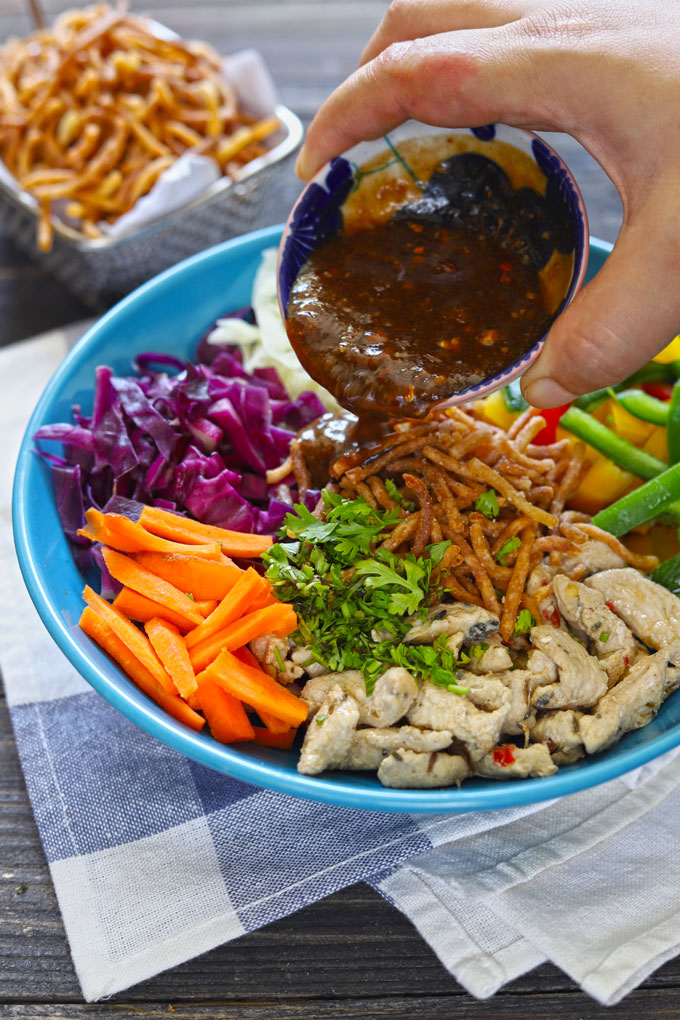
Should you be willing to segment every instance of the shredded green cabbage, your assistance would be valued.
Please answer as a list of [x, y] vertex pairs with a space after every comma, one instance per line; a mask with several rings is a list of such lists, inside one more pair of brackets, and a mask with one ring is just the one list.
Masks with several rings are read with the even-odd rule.
[[220, 319], [208, 338], [208, 344], [224, 345], [231, 344], [238, 346], [242, 352], [245, 370], [250, 373], [257, 367], [275, 367], [292, 400], [305, 390], [314, 390], [328, 411], [339, 411], [340, 407], [330, 393], [311, 378], [301, 366], [290, 344], [278, 305], [276, 279], [277, 249], [271, 248], [263, 251], [261, 262], [255, 277], [251, 299], [257, 326], [235, 318]]

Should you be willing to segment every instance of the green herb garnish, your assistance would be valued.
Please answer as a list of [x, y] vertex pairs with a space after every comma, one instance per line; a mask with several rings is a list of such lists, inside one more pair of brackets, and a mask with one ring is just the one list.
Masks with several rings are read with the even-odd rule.
[[515, 636], [518, 636], [529, 633], [532, 628], [537, 624], [531, 612], [527, 609], [521, 609], [517, 617], [514, 633]]
[[384, 483], [385, 490], [389, 496], [396, 504], [401, 505], [403, 498], [395, 483], [391, 478], [387, 478]]
[[501, 566], [505, 566], [505, 558], [521, 546], [521, 539], [514, 535], [505, 542], [499, 551], [496, 558], [498, 562]]
[[604, 631], [600, 633], [599, 638], [600, 642], [605, 643], [610, 639], [611, 633], [609, 632]]
[[475, 503], [475, 510], [489, 519], [495, 518], [499, 512], [499, 507], [496, 494], [494, 490], [488, 490], [480, 494]]
[[451, 543], [447, 540], [429, 547], [427, 557], [398, 556], [379, 545], [399, 521], [399, 512], [373, 508], [361, 498], [350, 500], [325, 491], [326, 520], [318, 520], [302, 505], [286, 516], [278, 541], [263, 556], [267, 576], [278, 599], [292, 603], [298, 615], [298, 629], [292, 640], [309, 648], [313, 658], [333, 673], [354, 668], [362, 671], [368, 695], [373, 692], [377, 678], [393, 665], [405, 667], [418, 679], [426, 679], [463, 695], [469, 691], [455, 683], [459, 661], [446, 644], [446, 634], [432, 645], [409, 645], [402, 640], [413, 624], [413, 618], [423, 619], [433, 597], [439, 597], [439, 588], [432, 583], [431, 574]]

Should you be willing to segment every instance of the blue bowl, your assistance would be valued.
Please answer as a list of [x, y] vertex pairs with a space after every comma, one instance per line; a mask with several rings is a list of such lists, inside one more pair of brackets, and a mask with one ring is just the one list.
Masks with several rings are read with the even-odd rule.
[[[13, 515], [16, 548], [26, 585], [45, 626], [74, 667], [105, 699], [152, 736], [198, 762], [252, 784], [303, 797], [354, 808], [418, 812], [455, 812], [503, 808], [570, 794], [615, 777], [654, 758], [680, 743], [680, 696], [670, 698], [650, 725], [625, 737], [616, 747], [598, 757], [586, 758], [548, 778], [501, 782], [479, 779], [467, 781], [462, 787], [438, 790], [402, 790], [383, 788], [375, 776], [358, 773], [333, 773], [317, 778], [296, 773], [296, 755], [252, 745], [224, 746], [206, 734], [196, 734], [168, 716], [133, 685], [118, 668], [78, 627], [84, 580], [76, 568], [60, 526], [48, 468], [32, 451], [32, 434], [44, 424], [68, 420], [73, 402], [90, 411], [95, 367], [100, 364], [110, 364], [116, 372], [129, 372], [131, 358], [144, 350], [161, 350], [187, 358], [206, 329], [227, 310], [247, 304], [262, 249], [278, 244], [282, 230], [275, 226], [217, 246], [180, 264], [142, 286], [105, 315], [78, 343], [50, 381], [32, 416], [20, 450], [14, 486]], [[593, 240], [590, 246], [590, 270], [593, 274], [601, 267], [611, 247]]]

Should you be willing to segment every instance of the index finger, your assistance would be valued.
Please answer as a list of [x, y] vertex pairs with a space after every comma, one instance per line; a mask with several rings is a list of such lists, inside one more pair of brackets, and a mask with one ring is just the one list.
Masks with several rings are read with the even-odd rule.
[[455, 128], [481, 126], [499, 120], [511, 125], [548, 130], [557, 128], [546, 104], [556, 88], [542, 89], [539, 83], [544, 61], [550, 59], [548, 50], [538, 54], [530, 52], [525, 35], [513, 25], [447, 33], [390, 45], [375, 58], [355, 71], [325, 102], [311, 124], [296, 167], [297, 173], [307, 181], [327, 161], [361, 141], [378, 138], [410, 118], [432, 125]]
[[400, 42], [452, 31], [497, 27], [518, 19], [523, 15], [526, 4], [523, 0], [392, 0], [388, 11], [366, 46], [359, 62], [359, 66], [367, 63], [395, 42]]

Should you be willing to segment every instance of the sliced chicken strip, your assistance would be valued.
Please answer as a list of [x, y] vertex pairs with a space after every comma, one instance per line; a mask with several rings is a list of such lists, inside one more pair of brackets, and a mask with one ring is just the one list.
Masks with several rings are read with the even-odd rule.
[[585, 572], [582, 576], [587, 577], [598, 572], [624, 567], [625, 563], [619, 555], [602, 542], [589, 539], [579, 547], [578, 552], [573, 555], [563, 555], [561, 563], [561, 572], [571, 574], [579, 568], [584, 568]]
[[502, 673], [499, 677], [510, 693], [510, 704], [508, 712], [503, 724], [503, 732], [510, 735], [517, 735], [526, 733], [534, 724], [536, 720], [536, 714], [530, 703], [530, 686], [531, 674], [528, 670], [514, 669]]
[[322, 664], [314, 660], [311, 650], [304, 646], [298, 646], [293, 649], [290, 656], [292, 661], [303, 669], [307, 676], [312, 677], [325, 674], [328, 670]]
[[412, 674], [402, 667], [393, 667], [380, 676], [376, 682], [374, 690], [362, 710], [362, 720], [375, 727], [388, 727], [393, 725], [405, 716], [418, 695], [419, 690], [418, 685]]
[[608, 676], [610, 686], [617, 682], [637, 656], [637, 646], [632, 633], [625, 624], [606, 604], [604, 596], [594, 588], [570, 579], [563, 574], [558, 574], [553, 581], [553, 588], [560, 613], [571, 627], [587, 637], [591, 643], [591, 650], [600, 661]]
[[556, 663], [543, 652], [540, 649], [534, 648], [529, 653], [527, 657], [527, 669], [529, 673], [529, 689], [530, 693], [537, 687], [557, 682], [559, 673]]
[[423, 683], [418, 698], [407, 714], [408, 720], [412, 725], [429, 729], [450, 731], [454, 737], [464, 743], [471, 758], [476, 760], [482, 757], [497, 743], [510, 706], [510, 693], [498, 678], [479, 678], [471, 674], [460, 673], [458, 683], [471, 687], [480, 699], [485, 698], [490, 710], [477, 707], [471, 696], [460, 696], [428, 682]]
[[579, 721], [583, 713], [572, 710], [558, 710], [553, 712], [548, 712], [539, 719], [531, 729], [530, 734], [532, 741], [547, 744], [551, 753], [557, 752], [569, 752], [577, 748], [582, 748], [583, 740], [579, 728]]
[[484, 640], [499, 629], [500, 623], [498, 616], [481, 607], [465, 603], [438, 604], [429, 610], [424, 620], [414, 620], [413, 625], [403, 639], [407, 643], [433, 643], [438, 636], [463, 634], [462, 644], [471, 645]]
[[579, 721], [579, 728], [586, 750], [590, 754], [601, 751], [615, 744], [624, 733], [641, 728], [653, 719], [665, 698], [680, 686], [680, 641], [675, 643], [641, 660], [633, 666], [627, 675], [601, 699], [594, 714], [584, 715]]
[[469, 767], [464, 757], [440, 752], [425, 753], [401, 749], [392, 752], [383, 759], [378, 770], [378, 778], [384, 786], [396, 788], [434, 788], [451, 786], [460, 782], [470, 774]]
[[551, 582], [559, 568], [551, 566], [548, 561], [542, 561], [532, 570], [527, 579], [527, 592], [535, 596], [541, 615], [540, 624], [547, 622], [558, 628], [566, 629], [564, 622], [560, 617], [555, 596], [551, 591], [538, 597], [535, 593]]
[[535, 709], [580, 708], [596, 704], [608, 688], [607, 676], [597, 659], [589, 654], [584, 646], [566, 632], [548, 625], [533, 628], [531, 632], [531, 643], [557, 664], [559, 678], [557, 682], [537, 687], [532, 694], [532, 703]]
[[498, 634], [492, 634], [480, 645], [487, 644], [487, 649], [477, 646], [482, 652], [481, 657], [471, 656], [470, 662], [466, 667], [468, 671], [477, 674], [501, 673], [512, 668], [513, 664], [510, 654]]
[[558, 766], [569, 765], [579, 760], [585, 756], [585, 749], [581, 746], [568, 751], [556, 751], [551, 754], [554, 763]]
[[645, 644], [654, 649], [658, 649], [680, 639], [680, 599], [633, 568], [605, 570], [588, 578], [586, 584], [601, 594], [609, 606]]
[[264, 671], [280, 682], [286, 684], [292, 683], [303, 675], [304, 669], [290, 658], [291, 644], [287, 638], [283, 638], [270, 634], [253, 640], [250, 644], [250, 650], [259, 661]]
[[352, 670], [313, 677], [306, 683], [301, 696], [314, 709], [320, 705], [330, 687], [337, 683], [358, 702], [360, 709], [360, 721], [361, 725], [384, 727], [393, 725], [405, 716], [418, 695], [418, 685], [412, 675], [406, 670], [400, 667], [394, 667], [388, 670], [377, 679], [373, 693], [369, 698], [366, 693], [364, 677], [359, 670]]
[[[493, 752], [474, 764], [474, 773], [487, 778], [498, 779], [516, 779], [545, 777], [555, 773], [557, 768], [546, 745], [542, 744], [533, 744], [525, 748], [519, 748], [512, 745], [506, 745], [510, 752], [503, 753], [495, 756], [500, 760], [496, 761]], [[508, 764], [501, 764], [504, 760]]]
[[359, 719], [359, 707], [357, 702], [338, 684], [332, 686], [317, 712], [308, 724], [297, 767], [298, 773], [316, 775], [328, 769], [338, 768], [348, 753]]
[[347, 755], [339, 767], [344, 770], [374, 770], [378, 769], [384, 757], [393, 750], [403, 749], [429, 753], [447, 748], [452, 743], [452, 734], [448, 731], [425, 730], [410, 726], [403, 726], [391, 728], [365, 728], [356, 731]]
[[539, 589], [550, 582], [557, 571], [557, 568], [553, 567], [546, 561], [540, 561], [530, 572], [527, 578], [526, 589], [529, 594], [533, 594]]

